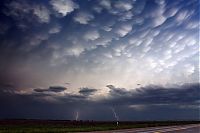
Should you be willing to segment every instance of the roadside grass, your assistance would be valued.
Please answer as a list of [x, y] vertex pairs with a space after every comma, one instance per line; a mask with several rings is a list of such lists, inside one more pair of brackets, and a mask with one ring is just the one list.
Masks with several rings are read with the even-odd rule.
[[167, 126], [176, 125], [187, 124], [191, 124], [200, 123], [198, 122], [168, 122], [170, 121], [164, 122], [120, 122], [118, 126], [117, 126], [115, 122], [84, 122], [84, 121], [80, 123], [73, 122], [71, 123], [69, 122], [65, 123], [65, 121], [59, 122], [58, 121], [48, 122], [43, 123], [35, 121], [30, 123], [31, 122], [26, 123], [25, 119], [23, 122], [19, 124], [16, 122], [11, 124], [8, 122], [5, 124], [1, 124], [0, 122], [0, 133], [57, 133], [76, 132], [81, 132], [96, 131], [115, 130], [120, 129], [139, 128], [151, 127], [160, 126]]

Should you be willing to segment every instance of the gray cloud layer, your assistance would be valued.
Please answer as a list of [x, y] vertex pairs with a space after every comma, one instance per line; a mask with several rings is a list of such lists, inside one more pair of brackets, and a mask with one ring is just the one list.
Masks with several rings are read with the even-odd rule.
[[[104, 98], [97, 101], [93, 101], [92, 99], [88, 99], [91, 93], [97, 92], [95, 89], [83, 88], [80, 91], [80, 95], [68, 94], [62, 95], [42, 93], [35, 93], [25, 94], [17, 92], [9, 91], [13, 89], [11, 87], [1, 85], [0, 98], [0, 105], [2, 109], [0, 112], [0, 118], [19, 117], [25, 118], [27, 117], [32, 118], [36, 116], [40, 116], [45, 115], [41, 118], [51, 118], [56, 119], [61, 117], [61, 114], [65, 114], [62, 119], [74, 119], [71, 115], [78, 109], [82, 110], [81, 114], [83, 113], [82, 119], [92, 119], [107, 120], [100, 111], [105, 109], [105, 113], [109, 113], [110, 107], [114, 107], [123, 120], [128, 120], [131, 114], [134, 118], [134, 113], [139, 113], [145, 116], [140, 116], [139, 120], [143, 120], [147, 119], [145, 113], [150, 112], [156, 114], [165, 113], [173, 108], [174, 111], [167, 113], [169, 114], [155, 116], [149, 113], [149, 119], [153, 120], [154, 119], [172, 119], [171, 115], [172, 116], [177, 116], [173, 119], [198, 119], [199, 104], [200, 98], [199, 88], [200, 88], [199, 84], [183, 84], [185, 85], [178, 86], [171, 88], [166, 88], [159, 86], [152, 85], [144, 87], [137, 88], [136, 90], [131, 90], [129, 91], [125, 89], [115, 87], [111, 85], [108, 86], [110, 90], [108, 98]], [[28, 113], [29, 107], [33, 110], [39, 110], [37, 111]], [[112, 117], [108, 117], [108, 119], [113, 119]], [[97, 108], [93, 108], [94, 104]], [[183, 115], [176, 114], [178, 112]], [[87, 110], [90, 110], [87, 115]], [[52, 111], [48, 112], [50, 108]], [[135, 119], [139, 119], [136, 117], [135, 115]], [[57, 111], [60, 113], [55, 113]], [[16, 110], [13, 112], [12, 110]], [[127, 114], [123, 113], [127, 112]]]

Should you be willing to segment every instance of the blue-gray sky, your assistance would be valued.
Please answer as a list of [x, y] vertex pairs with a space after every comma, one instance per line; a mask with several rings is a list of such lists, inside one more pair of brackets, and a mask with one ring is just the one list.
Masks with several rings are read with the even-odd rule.
[[[199, 49], [199, 0], [42, 0], [2, 0], [0, 6], [0, 90], [0, 94], [1, 98], [0, 105], [4, 109], [0, 111], [0, 118], [33, 118], [56, 119], [75, 119], [76, 112], [79, 111], [80, 119], [110, 120], [114, 119], [111, 108], [114, 108], [121, 120], [152, 120], [175, 119], [199, 119]], [[106, 114], [101, 114], [103, 110]]]

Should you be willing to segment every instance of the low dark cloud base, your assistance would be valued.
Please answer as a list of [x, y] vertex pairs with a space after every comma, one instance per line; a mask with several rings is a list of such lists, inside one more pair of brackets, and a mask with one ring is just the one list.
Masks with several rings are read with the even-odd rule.
[[60, 86], [51, 86], [47, 89], [43, 89], [39, 88], [34, 89], [35, 92], [55, 92], [56, 93], [65, 91], [67, 88]]
[[191, 120], [199, 120], [199, 104], [200, 98], [199, 83], [196, 84], [186, 84], [175, 87], [169, 88], [162, 87], [153, 85], [142, 87], [133, 90], [127, 91], [124, 87], [124, 89], [117, 88], [113, 85], [109, 85], [110, 90], [108, 98], [95, 101], [89, 99], [91, 93], [93, 94], [97, 91], [94, 89], [81, 89], [79, 94], [76, 95], [72, 94], [65, 94], [64, 96], [60, 96], [55, 93], [46, 93], [36, 90], [31, 94], [21, 94], [15, 91], [10, 91], [12, 90], [11, 86], [1, 86], [0, 95], [0, 118], [29, 118], [52, 119], [75, 119], [75, 112], [78, 110], [80, 114], [80, 119], [88, 120], [114, 120], [112, 112], [111, 107], [115, 108], [116, 111], [119, 116], [120, 120]]
[[80, 88], [79, 94], [80, 92], [80, 94], [88, 96], [91, 95], [97, 91], [97, 89], [90, 88], [84, 87], [85, 88]]

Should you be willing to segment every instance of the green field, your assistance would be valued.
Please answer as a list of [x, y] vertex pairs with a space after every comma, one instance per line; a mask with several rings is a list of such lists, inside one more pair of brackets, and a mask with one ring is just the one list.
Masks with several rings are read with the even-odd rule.
[[169, 121], [165, 121], [137, 122], [120, 122], [118, 126], [117, 127], [116, 122], [105, 122], [85, 121], [55, 121], [37, 120], [4, 120], [0, 121], [0, 133], [57, 133], [76, 132], [96, 131], [113, 130], [119, 129], [138, 128], [150, 127], [161, 126], [180, 125], [183, 124], [193, 124], [198, 123], [200, 122], [194, 121]]

